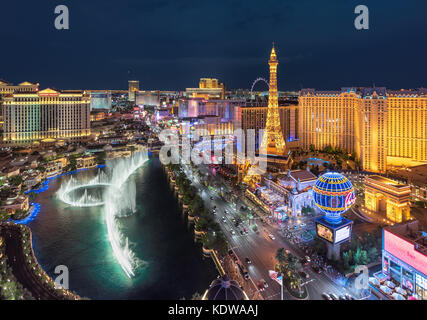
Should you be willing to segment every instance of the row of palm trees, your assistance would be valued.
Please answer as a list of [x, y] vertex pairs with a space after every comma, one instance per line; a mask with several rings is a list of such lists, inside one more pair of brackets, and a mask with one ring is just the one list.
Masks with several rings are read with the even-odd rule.
[[186, 174], [182, 171], [180, 166], [176, 164], [169, 164], [168, 169], [175, 175], [175, 183], [181, 198], [180, 198], [184, 206], [188, 211], [188, 215], [195, 218], [195, 230], [196, 230], [202, 233], [201, 238], [200, 238], [204, 248], [210, 250], [217, 250], [222, 255], [226, 254], [228, 249], [228, 244], [225, 237], [222, 232], [219, 224], [214, 220], [213, 215], [205, 206], [204, 201], [197, 192], [197, 188], [193, 186], [191, 181], [187, 178]]

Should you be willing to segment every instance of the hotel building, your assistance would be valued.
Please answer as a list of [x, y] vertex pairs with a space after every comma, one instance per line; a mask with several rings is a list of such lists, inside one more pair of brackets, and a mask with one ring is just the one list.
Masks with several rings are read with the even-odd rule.
[[128, 83], [128, 100], [131, 101], [135, 101], [136, 97], [136, 92], [140, 91], [139, 90], [139, 81], [135, 80], [129, 80]]
[[37, 142], [63, 140], [78, 141], [87, 137], [90, 135], [90, 96], [80, 91], [65, 90], [61, 91], [50, 89], [47, 89], [35, 92], [23, 92], [15, 93], [4, 96], [2, 103], [2, 109], [4, 116], [4, 128], [3, 145], [28, 145]]
[[[236, 121], [240, 122], [241, 127], [245, 133], [249, 129], [255, 129], [256, 147], [259, 148], [259, 138], [258, 134], [260, 129], [265, 129], [268, 109], [267, 106], [245, 106], [236, 111]], [[279, 114], [281, 129], [286, 143], [289, 143], [287, 147], [292, 147], [292, 143], [288, 142], [297, 141], [298, 139], [298, 114], [299, 110], [297, 105], [290, 105], [280, 106], [279, 104]]]
[[364, 170], [375, 172], [386, 172], [387, 166], [400, 165], [414, 166], [427, 163], [427, 89], [392, 91], [382, 87], [377, 88], [343, 88], [338, 91], [318, 91], [314, 89], [304, 89], [300, 91], [299, 104], [299, 127], [300, 147], [308, 150], [311, 144], [320, 149], [328, 145], [341, 148], [349, 152], [356, 152], [361, 161], [361, 165]]
[[219, 83], [217, 79], [205, 78], [201, 78], [199, 82], [199, 88], [186, 88], [186, 96], [191, 98], [218, 99], [225, 99], [225, 83]]
[[21, 83], [17, 85], [13, 85], [12, 83], [7, 82], [3, 80], [0, 80], [0, 123], [2, 126], [3, 122], [3, 115], [1, 106], [2, 102], [2, 99], [7, 95], [14, 94], [12, 93], [29, 92], [37, 92], [38, 90], [39, 84], [34, 84], [26, 81]]

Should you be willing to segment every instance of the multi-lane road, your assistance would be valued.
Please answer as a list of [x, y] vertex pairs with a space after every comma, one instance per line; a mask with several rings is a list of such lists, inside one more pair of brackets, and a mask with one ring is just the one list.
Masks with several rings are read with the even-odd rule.
[[[300, 258], [305, 255], [299, 248], [285, 240], [277, 229], [265, 223], [259, 219], [253, 219], [253, 223], [257, 224], [259, 232], [254, 232], [246, 222], [242, 222], [237, 228], [232, 219], [237, 219], [238, 215], [233, 206], [222, 198], [214, 191], [200, 183], [198, 179], [192, 172], [188, 166], [184, 165], [183, 167], [187, 175], [199, 191], [202, 198], [208, 208], [212, 209], [216, 207], [215, 219], [220, 225], [231, 247], [241, 262], [247, 268], [250, 278], [248, 281], [253, 281], [255, 284], [263, 278], [269, 286], [261, 293], [264, 299], [281, 299], [281, 290], [280, 285], [269, 277], [269, 270], [274, 270], [276, 252], [280, 248], [284, 248]], [[329, 277], [322, 273], [320, 274], [314, 272], [309, 265], [303, 269], [309, 276], [305, 284], [308, 291], [308, 299], [322, 299], [323, 292], [336, 294], [338, 296], [351, 292], [341, 286], [334, 283]], [[295, 299], [284, 289], [284, 299]], [[251, 263], [246, 263], [246, 258], [250, 259]], [[270, 238], [270, 234], [274, 236], [274, 240]], [[242, 232], [244, 228], [249, 232]]]

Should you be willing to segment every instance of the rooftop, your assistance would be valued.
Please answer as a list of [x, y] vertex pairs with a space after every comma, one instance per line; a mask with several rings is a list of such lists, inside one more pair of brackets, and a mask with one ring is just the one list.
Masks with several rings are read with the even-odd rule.
[[384, 228], [392, 233], [397, 235], [414, 244], [415, 249], [427, 256], [427, 233], [421, 229], [420, 223], [416, 220], [410, 222], [397, 224]]
[[396, 188], [407, 188], [408, 186], [408, 185], [400, 183], [385, 177], [377, 175], [372, 175], [367, 178], [373, 180], [382, 184]]

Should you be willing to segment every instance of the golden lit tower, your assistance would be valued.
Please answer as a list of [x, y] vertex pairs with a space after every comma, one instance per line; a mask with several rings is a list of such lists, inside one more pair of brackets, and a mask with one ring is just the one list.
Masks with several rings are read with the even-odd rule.
[[261, 144], [260, 153], [263, 154], [283, 156], [285, 152], [285, 143], [282, 132], [280, 122], [278, 102], [277, 79], [277, 68], [278, 62], [274, 46], [273, 44], [269, 62], [270, 70], [269, 95], [267, 117], [265, 130]]

